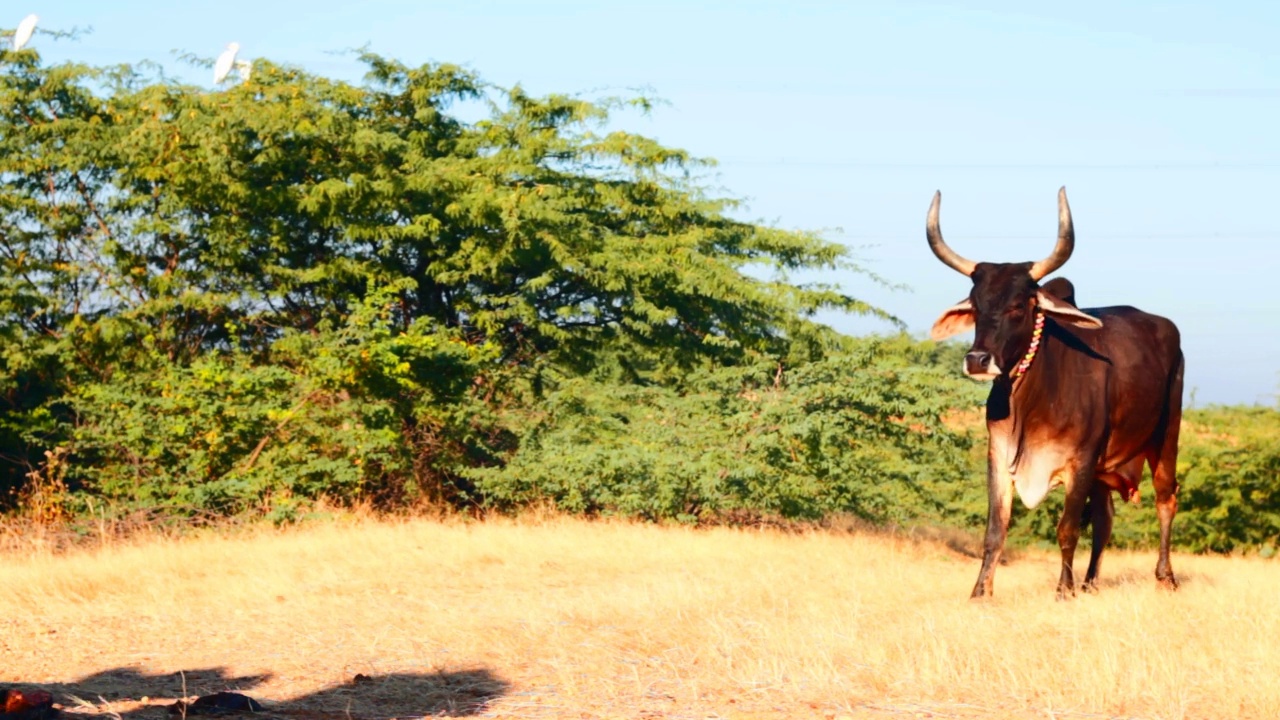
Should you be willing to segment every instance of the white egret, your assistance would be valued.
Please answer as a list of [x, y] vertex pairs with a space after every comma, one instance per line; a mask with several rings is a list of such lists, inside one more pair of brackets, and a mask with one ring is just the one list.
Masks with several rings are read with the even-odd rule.
[[28, 14], [19, 24], [13, 37], [13, 51], [21, 50], [30, 40], [34, 32], [38, 20], [38, 16], [34, 14]]
[[242, 80], [247, 82], [250, 78], [252, 67], [252, 61], [240, 59], [235, 62], [235, 67]]
[[215, 84], [221, 83], [226, 77], [235, 63], [236, 55], [240, 47], [238, 42], [230, 42], [223, 53], [216, 59], [214, 70], [214, 80]]

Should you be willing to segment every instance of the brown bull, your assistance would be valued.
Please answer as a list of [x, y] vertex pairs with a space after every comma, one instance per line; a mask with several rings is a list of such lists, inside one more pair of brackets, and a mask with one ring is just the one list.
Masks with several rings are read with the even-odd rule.
[[942, 262], [973, 280], [970, 296], [948, 310], [933, 324], [932, 335], [936, 340], [974, 329], [974, 342], [964, 361], [964, 372], [973, 378], [993, 381], [987, 402], [989, 514], [981, 569], [971, 596], [992, 595], [994, 573], [1005, 542], [1015, 491], [1027, 508], [1034, 508], [1057, 486], [1065, 487], [1065, 507], [1057, 529], [1062, 565], [1058, 588], [1059, 598], [1075, 594], [1073, 561], [1082, 523], [1093, 522], [1093, 544], [1083, 588], [1095, 588], [1101, 555], [1110, 536], [1114, 511], [1112, 491], [1127, 499], [1137, 493], [1144, 462], [1151, 467], [1160, 529], [1160, 548], [1154, 575], [1163, 587], [1178, 587], [1169, 560], [1171, 526], [1177, 507], [1176, 461], [1181, 414], [1184, 363], [1178, 328], [1169, 320], [1128, 306], [1077, 309], [1071, 284], [1062, 277], [1040, 286], [1039, 281], [1068, 261], [1074, 246], [1073, 223], [1064, 188], [1059, 191], [1059, 234], [1053, 253], [1037, 263], [977, 263], [960, 256], [944, 243], [938, 220], [940, 193], [935, 194], [927, 219], [927, 239], [932, 250]]

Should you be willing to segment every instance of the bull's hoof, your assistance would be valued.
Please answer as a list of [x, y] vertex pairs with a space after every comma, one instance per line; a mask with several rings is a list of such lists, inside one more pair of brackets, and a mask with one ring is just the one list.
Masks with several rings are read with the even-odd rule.
[[1174, 575], [1171, 573], [1166, 576], [1157, 576], [1157, 581], [1160, 588], [1169, 591], [1175, 591], [1179, 588], [1179, 584]]
[[1056, 601], [1065, 601], [1074, 599], [1076, 595], [1074, 588], [1066, 586], [1059, 586], [1056, 596]]
[[1081, 591], [1087, 594], [1098, 594], [1098, 588], [1096, 580], [1086, 580], [1081, 587]]
[[970, 597], [971, 602], [988, 598], [993, 595], [993, 582], [991, 577], [984, 578], [980, 577], [973, 587]]

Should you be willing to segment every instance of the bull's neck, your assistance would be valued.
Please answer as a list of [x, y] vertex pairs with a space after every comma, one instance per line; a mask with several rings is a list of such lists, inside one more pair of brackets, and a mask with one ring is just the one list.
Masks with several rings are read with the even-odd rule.
[[1034, 323], [1034, 327], [1027, 351], [1021, 360], [1012, 370], [1010, 375], [1015, 382], [1024, 376], [1036, 358], [1043, 334], [1045, 319], [1043, 312], [1037, 309]]

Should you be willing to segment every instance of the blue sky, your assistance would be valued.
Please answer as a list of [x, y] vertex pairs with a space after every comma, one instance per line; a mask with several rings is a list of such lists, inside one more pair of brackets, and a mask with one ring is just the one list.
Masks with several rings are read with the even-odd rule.
[[[933, 190], [943, 190], [942, 223], [947, 239], [963, 256], [994, 261], [1034, 260], [1048, 253], [1056, 230], [1056, 190], [1066, 184], [1077, 224], [1077, 253], [1059, 273], [1074, 281], [1081, 305], [1130, 304], [1168, 316], [1181, 326], [1195, 403], [1274, 403], [1280, 380], [1280, 221], [1272, 209], [1280, 199], [1280, 57], [1273, 47], [1280, 28], [1280, 3], [1234, 3], [818, 2], [366, 2], [227, 0], [216, 3], [107, 2], [22, 0], [6, 3], [0, 26], [13, 27], [28, 11], [41, 15], [41, 28], [93, 27], [93, 32], [75, 42], [37, 35], [33, 43], [50, 62], [72, 59], [97, 65], [152, 59], [181, 74], [173, 49], [215, 57], [230, 40], [241, 42], [241, 57], [262, 57], [355, 81], [362, 70], [345, 50], [363, 45], [408, 63], [451, 62], [466, 65], [500, 86], [519, 83], [534, 93], [593, 91], [616, 93], [640, 86], [671, 103], [647, 118], [625, 118], [626, 127], [721, 162], [713, 181], [723, 194], [748, 199], [747, 217], [791, 228], [830, 229], [829, 237], [852, 246], [868, 269], [911, 289], [889, 291], [857, 275], [827, 277], [899, 316], [920, 336], [943, 309], [968, 293], [968, 281], [935, 261], [924, 242], [923, 221]], [[829, 318], [848, 332], [890, 329], [876, 320]], [[204, 70], [189, 77], [207, 83]]]

